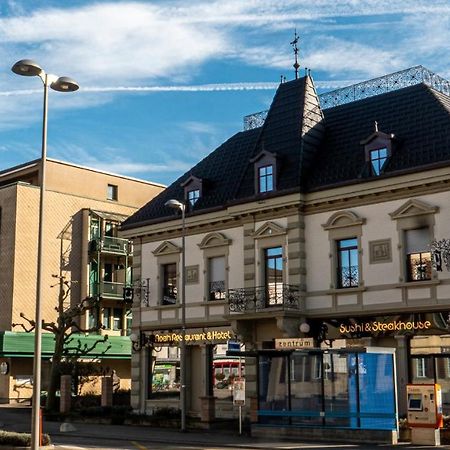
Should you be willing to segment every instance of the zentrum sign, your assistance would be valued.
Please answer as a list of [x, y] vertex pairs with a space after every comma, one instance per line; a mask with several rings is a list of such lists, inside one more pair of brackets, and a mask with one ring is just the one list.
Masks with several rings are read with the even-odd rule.
[[392, 331], [411, 331], [426, 330], [432, 327], [432, 323], [428, 320], [422, 321], [409, 321], [395, 320], [390, 322], [372, 321], [350, 324], [340, 324], [339, 331], [341, 334], [354, 333], [368, 333]]

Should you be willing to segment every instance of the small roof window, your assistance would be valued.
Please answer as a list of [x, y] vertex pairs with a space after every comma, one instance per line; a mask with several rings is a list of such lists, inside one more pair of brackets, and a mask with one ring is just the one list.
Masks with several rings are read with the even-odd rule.
[[187, 191], [187, 198], [191, 207], [192, 205], [193, 207], [200, 197], [200, 190], [198, 189], [192, 189], [194, 190]]
[[191, 175], [180, 185], [184, 188], [184, 197], [190, 208], [193, 208], [199, 199], [202, 197], [203, 193], [204, 184], [202, 179]]
[[254, 164], [255, 188], [255, 194], [263, 194], [274, 191], [276, 190], [277, 180], [277, 155], [263, 149], [259, 154], [249, 161]]
[[378, 149], [372, 150], [370, 152], [371, 170], [373, 174], [373, 175], [378, 176], [380, 175], [385, 164], [387, 160], [388, 154], [387, 148], [382, 148]]
[[382, 132], [378, 130], [378, 124], [375, 120], [374, 124], [375, 126], [375, 131], [367, 138], [361, 141], [360, 144], [364, 146], [366, 164], [369, 166], [369, 172], [371, 176], [380, 176], [384, 171], [391, 156], [394, 149], [395, 135]]

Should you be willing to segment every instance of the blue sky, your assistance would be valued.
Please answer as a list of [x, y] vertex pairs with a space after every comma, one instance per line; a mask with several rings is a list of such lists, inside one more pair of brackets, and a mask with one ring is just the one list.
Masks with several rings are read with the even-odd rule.
[[293, 79], [291, 40], [295, 27], [300, 36], [300, 66], [309, 67], [320, 92], [421, 64], [444, 77], [449, 78], [450, 0], [365, 0], [210, 0], [112, 1], [58, 0], [1, 0], [0, 5], [0, 170], [40, 157], [42, 113], [42, 85], [38, 78], [19, 77], [9, 70], [18, 59], [33, 58], [49, 73], [70, 76], [78, 81], [81, 90], [70, 94], [50, 92], [49, 113], [48, 157], [165, 184], [169, 184], [229, 137], [242, 129], [242, 116], [268, 108], [281, 75]]

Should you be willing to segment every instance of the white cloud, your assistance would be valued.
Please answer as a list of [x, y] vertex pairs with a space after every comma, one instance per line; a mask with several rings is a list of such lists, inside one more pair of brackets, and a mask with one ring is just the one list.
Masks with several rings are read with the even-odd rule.
[[190, 70], [190, 66], [199, 64], [214, 56], [219, 56], [227, 46], [227, 40], [219, 30], [212, 30], [206, 26], [200, 28], [188, 23], [181, 23], [164, 14], [167, 9], [143, 3], [124, 3], [106, 3], [76, 8], [38, 10], [28, 16], [21, 16], [0, 19], [0, 40], [11, 46], [25, 45], [36, 59], [51, 72], [62, 68], [83, 84], [93, 80], [105, 83], [112, 80], [132, 81], [132, 80], [176, 77], [177, 73], [185, 73]]
[[89, 164], [89, 167], [95, 168], [103, 171], [125, 175], [144, 174], [173, 173], [180, 173], [188, 171], [192, 166], [192, 164], [174, 160], [159, 164], [157, 163], [125, 162], [98, 161]]
[[[16, 16], [0, 18], [0, 60], [7, 61], [10, 53], [18, 49], [40, 61], [50, 72], [61, 70], [77, 79], [82, 87], [91, 84], [102, 87], [112, 83], [125, 86], [141, 81], [159, 83], [164, 80], [189, 82], [202, 64], [217, 58], [237, 59], [251, 65], [289, 69], [292, 63], [288, 45], [269, 37], [270, 32], [292, 29], [298, 23], [301, 32], [310, 34], [326, 28], [331, 33], [350, 27], [375, 30], [374, 23], [383, 25], [375, 16], [403, 16], [420, 18], [420, 25], [424, 25], [423, 14], [427, 13], [427, 20], [437, 17], [436, 22], [450, 16], [450, 3], [446, 0], [406, 0], [394, 3], [389, 0], [344, 0], [337, 2], [333, 0], [280, 0], [276, 2], [269, 0], [224, 0], [183, 2], [179, 1], [153, 3], [141, 2], [105, 2], [75, 7], [36, 9], [27, 14], [20, 14], [19, 2], [11, 2], [11, 11], [16, 11]], [[401, 55], [410, 34], [405, 21], [403, 39], [396, 43], [395, 49], [386, 49], [378, 42], [364, 42], [364, 35], [356, 44], [335, 36], [335, 45], [321, 36], [302, 42], [301, 52], [308, 52], [304, 64], [317, 69], [338, 71], [342, 67], [331, 60], [338, 60], [347, 71], [355, 67], [357, 72], [366, 74], [381, 73], [403, 63]], [[372, 17], [363, 23], [338, 23], [337, 18]], [[427, 42], [444, 39], [430, 29]], [[369, 58], [379, 51], [381, 58]], [[395, 63], [387, 61], [391, 56]], [[361, 70], [364, 63], [368, 69]]]
[[320, 36], [320, 44], [316, 44], [304, 57], [306, 67], [312, 67], [316, 70], [326, 71], [330, 73], [337, 73], [344, 74], [349, 73], [372, 77], [373, 76], [379, 76], [404, 68], [408, 67], [407, 62], [395, 50], [391, 51], [354, 42], [350, 42], [332, 37]]
[[[18, 54], [38, 60], [48, 71], [71, 76], [81, 84], [80, 93], [65, 99], [55, 95], [51, 100], [51, 108], [91, 107], [111, 101], [118, 92], [187, 91], [211, 91], [257, 89], [273, 89], [277, 83], [225, 83], [197, 85], [192, 82], [204, 65], [219, 60], [232, 60], [238, 64], [277, 69], [284, 73], [292, 70], [292, 56], [288, 42], [292, 30], [297, 24], [301, 35], [300, 65], [338, 77], [359, 78], [377, 76], [423, 62], [418, 56], [429, 57], [436, 71], [450, 69], [445, 57], [450, 34], [450, 2], [446, 0], [406, 0], [399, 2], [388, 0], [314, 0], [245, 0], [239, 0], [135, 2], [103, 2], [73, 6], [55, 0], [53, 8], [35, 7], [30, 12], [29, 1], [10, 0], [8, 5], [10, 16], [0, 17], [0, 64], [11, 65]], [[40, 107], [38, 84], [15, 76], [13, 83], [7, 66], [0, 73], [0, 114], [0, 127], [7, 127], [32, 120], [30, 112]], [[383, 30], [389, 30], [390, 19], [395, 25], [396, 43], [384, 38]], [[21, 95], [31, 99], [24, 102], [10, 98]], [[376, 38], [364, 37], [369, 30]], [[14, 84], [20, 92], [11, 91]], [[440, 57], [431, 59], [435, 53]]]
[[279, 0], [275, 2], [271, 0], [230, 0], [226, 2], [219, 0], [206, 2], [192, 2], [180, 4], [176, 7], [172, 8], [172, 12], [182, 21], [190, 23], [194, 22], [227, 25], [232, 26], [240, 25], [259, 27], [263, 25], [273, 26], [279, 28], [280, 24], [308, 20], [314, 20], [332, 17], [357, 17], [400, 14], [450, 14], [450, 5], [447, 0], [403, 0], [399, 2], [393, 2], [389, 0], [314, 0]]
[[128, 150], [119, 147], [103, 146], [94, 153], [79, 145], [62, 141], [54, 143], [49, 150], [49, 157], [74, 163], [108, 172], [132, 176], [136, 174], [141, 174], [175, 173], [186, 172], [192, 165], [192, 161], [175, 160], [167, 156], [171, 153], [166, 152], [163, 160], [150, 163], [137, 161], [133, 159]]
[[188, 121], [181, 124], [180, 123], [180, 127], [192, 133], [209, 134], [214, 134], [218, 131], [214, 125], [202, 122], [190, 121]]

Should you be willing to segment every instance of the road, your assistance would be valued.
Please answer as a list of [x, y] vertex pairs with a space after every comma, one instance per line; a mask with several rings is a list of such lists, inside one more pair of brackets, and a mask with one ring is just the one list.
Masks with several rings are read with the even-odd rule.
[[[156, 428], [145, 426], [135, 426], [82, 423], [71, 423], [63, 425], [57, 422], [44, 421], [44, 432], [50, 434], [55, 450], [165, 450], [228, 450], [232, 449], [239, 450], [249, 449], [260, 450], [295, 450], [299, 449], [322, 450], [338, 449], [347, 450], [426, 450], [437, 449], [433, 446], [418, 446], [403, 443], [397, 446], [369, 444], [365, 445], [315, 442], [307, 442], [280, 440], [271, 440], [246, 436], [239, 436], [235, 430], [209, 431], [196, 430], [183, 433], [178, 430]], [[31, 409], [23, 407], [19, 408], [6, 405], [0, 405], [0, 429], [21, 432], [29, 432], [31, 421]], [[450, 450], [450, 446], [442, 446], [439, 448]]]

